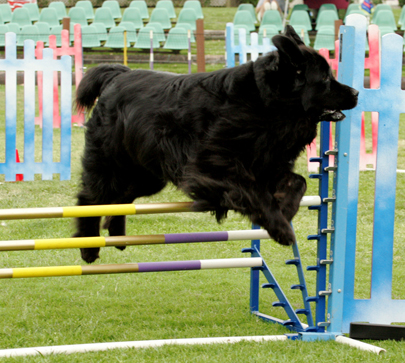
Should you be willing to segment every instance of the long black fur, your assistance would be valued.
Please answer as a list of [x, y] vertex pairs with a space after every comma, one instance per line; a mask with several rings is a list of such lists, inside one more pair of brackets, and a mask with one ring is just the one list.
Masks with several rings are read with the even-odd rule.
[[[291, 27], [287, 27], [286, 34], [275, 36], [273, 42], [278, 50], [243, 65], [210, 73], [183, 75], [142, 70], [133, 71], [121, 65], [102, 65], [88, 71], [81, 82], [77, 92], [77, 105], [81, 108], [91, 109], [98, 100], [86, 125], [86, 140], [83, 161], [82, 188], [78, 195], [78, 205], [130, 203], [139, 197], [152, 195], [161, 191], [169, 181], [193, 198], [195, 211], [212, 211], [219, 222], [226, 217], [228, 210], [235, 210], [266, 229], [272, 238], [284, 246], [296, 242], [289, 223], [298, 210], [300, 201], [306, 190], [305, 178], [292, 172], [294, 163], [300, 153], [316, 136], [317, 123], [321, 120], [339, 121], [344, 117], [338, 110], [354, 108], [357, 103], [357, 91], [336, 81], [325, 59], [304, 45]], [[77, 236], [99, 236], [100, 217], [77, 218]], [[106, 222], [110, 235], [125, 235], [125, 216], [108, 217]], [[89, 263], [98, 258], [99, 249], [81, 249], [83, 259]]]

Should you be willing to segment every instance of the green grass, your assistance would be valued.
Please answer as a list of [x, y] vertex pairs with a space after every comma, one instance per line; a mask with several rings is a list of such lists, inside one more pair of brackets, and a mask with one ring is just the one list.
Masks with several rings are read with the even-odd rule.
[[[249, 314], [249, 271], [245, 269], [221, 270], [29, 279], [2, 280], [0, 349], [52, 345], [176, 338], [285, 334], [287, 330], [279, 326], [264, 322]], [[160, 348], [116, 350], [107, 352], [8, 359], [11, 362], [185, 362], [300, 362], [304, 360], [342, 362], [405, 362], [405, 342], [386, 341], [373, 343], [388, 350], [386, 355], [378, 356], [332, 342], [316, 342], [308, 343], [289, 341], [285, 342], [251, 343], [245, 342], [231, 345], [193, 346], [169, 346]], [[19, 208], [73, 205], [79, 188], [80, 172], [80, 160], [84, 143], [84, 130], [75, 126], [72, 130], [72, 179], [68, 181], [43, 181], [8, 183], [1, 179], [0, 208]], [[241, 248], [250, 246], [250, 241], [184, 245], [130, 247], [122, 252], [114, 248], [104, 248], [97, 264], [242, 257]], [[127, 228], [128, 234], [147, 234], [246, 229], [251, 226], [247, 220], [234, 213], [220, 226], [210, 214], [178, 214], [129, 216]], [[370, 289], [371, 239], [373, 218], [374, 172], [362, 172], [359, 208], [358, 248], [356, 256], [356, 298], [368, 298]], [[74, 231], [73, 221], [65, 219], [5, 221], [0, 224], [0, 240], [55, 238], [70, 237]], [[0, 254], [0, 268], [17, 267], [71, 265], [83, 264], [78, 249], [73, 250], [6, 252]], [[405, 210], [405, 176], [399, 173], [398, 178], [393, 271], [394, 275], [393, 298], [405, 300], [404, 267], [405, 254], [402, 244], [405, 232], [404, 220]], [[264, 257], [296, 308], [302, 308], [300, 292], [288, 290], [290, 285], [298, 283], [294, 267], [285, 265], [284, 261], [292, 257], [292, 251], [271, 241], [263, 241], [262, 248]], [[317, 233], [317, 212], [301, 209], [294, 221], [294, 225], [304, 266], [316, 264], [316, 242], [306, 240], [307, 235]], [[224, 29], [226, 21], [231, 21], [236, 8], [221, 8], [222, 17], [214, 8], [204, 8], [206, 29]], [[136, 203], [183, 201], [188, 199], [171, 185], [154, 197], [138, 199]], [[261, 293], [261, 312], [286, 319], [284, 312], [270, 304], [277, 299], [271, 291], [266, 290]], [[297, 162], [296, 171], [306, 177], [308, 185], [307, 195], [316, 195], [318, 183], [307, 176], [305, 154]], [[0, 86], [0, 141], [0, 162], [4, 162], [4, 87]], [[24, 86], [18, 86], [19, 98], [17, 146], [23, 158], [22, 94]], [[401, 117], [400, 142], [398, 168], [405, 169], [405, 119]], [[183, 73], [187, 72], [187, 64], [155, 64], [155, 69]], [[306, 276], [311, 295], [315, 290], [315, 273], [308, 272]], [[206, 66], [208, 71], [223, 68], [222, 64]], [[149, 68], [149, 64], [130, 64], [134, 68]], [[37, 126], [36, 132], [38, 144], [41, 137], [41, 131]], [[365, 130], [370, 138], [370, 126]], [[218, 42], [218, 52], [222, 45]]]

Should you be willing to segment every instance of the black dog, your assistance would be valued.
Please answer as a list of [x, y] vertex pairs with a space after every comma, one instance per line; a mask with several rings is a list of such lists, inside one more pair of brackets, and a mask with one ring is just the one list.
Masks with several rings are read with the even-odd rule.
[[[287, 27], [286, 34], [274, 36], [273, 41], [278, 50], [240, 66], [208, 73], [185, 75], [131, 69], [120, 65], [102, 65], [88, 71], [81, 82], [77, 92], [77, 107], [91, 109], [98, 97], [97, 103], [87, 124], [85, 149], [83, 161], [82, 189], [78, 195], [78, 205], [131, 203], [138, 197], [152, 195], [161, 191], [169, 181], [193, 198], [196, 211], [212, 211], [218, 221], [226, 217], [228, 209], [249, 217], [251, 221], [265, 228], [273, 239], [284, 245], [294, 244], [295, 238], [289, 223], [298, 210], [300, 201], [306, 190], [306, 183], [303, 177], [292, 172], [295, 160], [303, 149], [315, 138], [318, 121], [341, 121], [344, 117], [340, 110], [354, 108], [357, 103], [357, 91], [336, 81], [325, 59], [313, 50], [305, 46], [291, 27]], [[76, 237], [99, 236], [100, 217], [78, 218]], [[125, 216], [107, 217], [106, 227], [111, 235], [125, 235]], [[83, 259], [89, 263], [98, 258], [99, 248], [81, 249]]]

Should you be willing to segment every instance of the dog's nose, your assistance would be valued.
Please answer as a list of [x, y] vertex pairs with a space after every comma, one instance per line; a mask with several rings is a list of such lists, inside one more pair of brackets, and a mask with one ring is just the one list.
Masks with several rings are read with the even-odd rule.
[[360, 92], [355, 89], [352, 89], [352, 94], [357, 97], [359, 93]]

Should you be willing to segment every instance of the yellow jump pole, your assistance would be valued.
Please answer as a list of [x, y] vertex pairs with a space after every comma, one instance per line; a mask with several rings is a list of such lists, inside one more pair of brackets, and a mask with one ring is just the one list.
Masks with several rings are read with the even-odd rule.
[[[32, 219], [49, 218], [63, 218], [84, 217], [107, 216], [123, 215], [148, 214], [171, 213], [190, 212], [193, 202], [173, 202], [171, 203], [130, 204], [110, 205], [76, 206], [64, 207], [34, 208], [8, 209], [0, 210], [0, 220]], [[300, 207], [320, 205], [321, 201], [319, 196], [306, 196], [301, 200]]]

